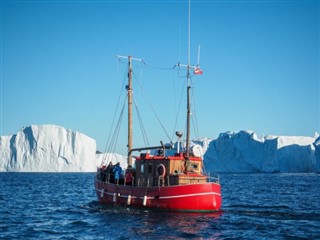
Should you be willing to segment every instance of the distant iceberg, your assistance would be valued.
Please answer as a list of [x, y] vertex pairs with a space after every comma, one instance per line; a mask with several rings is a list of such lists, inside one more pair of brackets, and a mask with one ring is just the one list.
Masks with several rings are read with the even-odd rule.
[[205, 166], [208, 171], [223, 172], [264, 172], [268, 173], [279, 172], [288, 172], [292, 173], [299, 172], [318, 172], [320, 169], [320, 139], [318, 134], [312, 137], [278, 136], [266, 136], [258, 137], [257, 134], [251, 131], [240, 131], [238, 132], [231, 132], [221, 133], [217, 139], [211, 141], [204, 157]]
[[[313, 137], [271, 136], [264, 136], [258, 137], [257, 134], [251, 131], [241, 131], [237, 132], [229, 132], [221, 133], [217, 139], [206, 138], [192, 142], [202, 147], [204, 154], [204, 161], [207, 172], [265, 172], [269, 173], [280, 172], [320, 172], [320, 138], [318, 134]], [[32, 125], [22, 129], [16, 134], [9, 136], [4, 136], [0, 137], [0, 171], [23, 172], [95, 172], [97, 167], [103, 162], [119, 162], [124, 169], [127, 165], [125, 156], [113, 153], [97, 153], [95, 140], [81, 133], [55, 125]]]

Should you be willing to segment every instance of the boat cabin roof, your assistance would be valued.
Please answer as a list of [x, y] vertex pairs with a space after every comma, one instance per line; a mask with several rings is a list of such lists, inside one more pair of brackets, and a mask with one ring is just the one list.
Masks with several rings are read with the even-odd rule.
[[[137, 161], [141, 161], [145, 160], [149, 161], [154, 160], [174, 160], [178, 161], [185, 160], [186, 158], [186, 154], [184, 153], [176, 153], [175, 155], [171, 156], [166, 156], [152, 155], [148, 153], [141, 153], [140, 156], [136, 156], [134, 157]], [[201, 162], [202, 160], [202, 158], [193, 156], [190, 156], [189, 159], [191, 161], [197, 161]]]

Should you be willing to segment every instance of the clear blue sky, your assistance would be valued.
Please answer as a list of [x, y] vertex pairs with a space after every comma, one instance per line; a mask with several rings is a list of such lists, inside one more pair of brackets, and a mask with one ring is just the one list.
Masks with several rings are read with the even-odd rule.
[[[128, 55], [143, 58], [147, 64], [163, 68], [143, 68], [136, 62], [135, 75], [143, 83], [147, 98], [157, 112], [171, 136], [184, 80], [178, 77], [178, 71], [167, 70], [180, 60], [185, 64], [187, 60], [187, 23], [188, 1], [53, 1], [1, 1], [1, 136], [17, 133], [24, 126], [35, 124], [55, 124], [81, 132], [95, 139], [99, 150], [104, 150], [125, 71], [126, 64], [117, 62], [115, 54]], [[200, 137], [216, 138], [220, 132], [246, 130], [252, 130], [260, 134], [313, 136], [315, 131], [320, 132], [319, 34], [320, 30], [320, 1], [297, 0], [293, 1], [221, 1], [207, 0], [191, 2], [191, 63], [197, 63], [197, 47], [201, 44], [200, 64], [205, 74], [193, 78], [195, 104]], [[167, 140], [155, 118], [150, 118], [150, 107], [142, 107], [141, 112], [151, 145]], [[125, 154], [126, 134], [121, 132], [117, 152]], [[143, 93], [138, 92], [139, 85], [135, 83], [135, 96], [139, 105], [144, 102]], [[178, 128], [185, 128], [185, 115], [180, 115]], [[135, 134], [136, 147], [143, 145], [139, 134]], [[181, 113], [185, 111], [184, 101]]]

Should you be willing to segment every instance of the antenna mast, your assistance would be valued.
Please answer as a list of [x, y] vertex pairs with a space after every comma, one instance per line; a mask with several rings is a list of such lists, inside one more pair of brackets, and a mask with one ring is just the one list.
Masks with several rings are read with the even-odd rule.
[[187, 126], [186, 145], [186, 164], [188, 168], [189, 163], [190, 151], [189, 147], [190, 143], [190, 118], [191, 114], [190, 97], [190, 87], [191, 89], [190, 82], [190, 67], [191, 69], [190, 60], [190, 21], [191, 5], [190, 0], [189, 0], [188, 9], [189, 7], [188, 14], [188, 55], [187, 74]]

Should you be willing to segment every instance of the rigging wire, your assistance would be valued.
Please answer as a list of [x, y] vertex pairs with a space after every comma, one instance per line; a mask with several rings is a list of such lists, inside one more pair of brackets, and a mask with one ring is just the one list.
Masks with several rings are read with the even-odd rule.
[[115, 147], [116, 147], [119, 134], [122, 121], [124, 113], [125, 105], [126, 105], [125, 103], [127, 99], [128, 98], [126, 98], [123, 105], [119, 118], [119, 120], [118, 120], [114, 134], [113, 141], [113, 149], [111, 144], [110, 146], [110, 151], [115, 151]]
[[192, 88], [191, 90], [192, 100], [191, 102], [193, 103], [192, 112], [194, 114], [190, 115], [192, 116], [192, 120], [193, 120], [195, 121], [192, 121], [193, 127], [194, 132], [197, 139], [199, 139], [199, 131], [197, 118], [195, 102], [195, 98], [194, 89], [193, 80], [191, 77], [191, 82], [193, 87]]
[[120, 92], [114, 114], [112, 123], [109, 133], [107, 142], [106, 146], [105, 151], [109, 144], [111, 133], [113, 129], [113, 127], [119, 106], [121, 98], [125, 83], [126, 77], [126, 76], [128, 73], [128, 71], [126, 71], [125, 75], [124, 75], [121, 87]]
[[[124, 113], [124, 111], [126, 103], [127, 97], [124, 100], [124, 101], [117, 123], [111, 138], [110, 138], [111, 135], [110, 133], [110, 136], [109, 135], [110, 141], [107, 146], [105, 152], [110, 153], [115, 152], [115, 150], [117, 143], [119, 135], [121, 125]], [[109, 155], [111, 154], [106, 154], [103, 159], [102, 163], [108, 163], [109, 161]], [[110, 157], [111, 159], [111, 156]]]
[[[170, 71], [174, 68], [170, 67], [158, 66], [148, 64], [143, 61], [140, 62], [143, 64], [136, 64], [132, 63], [133, 67], [137, 68], [152, 69], [161, 70]], [[119, 62], [123, 64], [127, 64], [127, 62], [125, 62], [120, 59], [119, 58]]]
[[140, 127], [141, 129], [142, 135], [144, 142], [144, 143], [146, 146], [150, 146], [149, 143], [148, 139], [143, 123], [141, 115], [136, 101], [135, 97], [133, 96], [134, 103], [136, 110], [139, 122]]
[[[199, 138], [199, 130], [197, 118], [195, 103], [195, 98], [193, 82], [193, 78], [191, 75], [190, 79], [191, 85], [192, 86], [191, 91], [191, 113], [192, 111], [191, 117], [191, 121], [194, 134], [197, 139]], [[185, 79], [183, 88], [181, 93], [180, 98], [178, 109], [176, 116], [175, 122], [172, 135], [172, 139], [173, 139], [176, 129], [177, 131], [178, 119], [180, 114], [183, 97], [185, 90], [186, 85], [187, 83], [187, 79]], [[182, 77], [180, 76], [178, 75], [178, 77]], [[187, 76], [183, 76], [184, 78]], [[186, 130], [186, 127], [185, 128]]]
[[158, 66], [148, 64], [143, 61], [142, 60], [143, 65], [139, 64], [141, 65], [134, 65], [141, 68], [147, 68], [161, 70], [171, 71], [172, 69], [172, 67], [168, 67]]
[[137, 80], [139, 86], [147, 101], [146, 101], [153, 112], [153, 113], [156, 117], [161, 127], [169, 141], [169, 142], [173, 141], [170, 139], [170, 137], [164, 126], [159, 117], [154, 108], [148, 99], [147, 96], [146, 92], [145, 92], [143, 87], [142, 86], [140, 82], [136, 76], [134, 72], [133, 73], [134, 78]]
[[191, 122], [193, 127], [193, 131], [195, 135], [195, 138], [198, 139], [199, 139], [199, 137], [198, 132], [197, 132], [195, 123], [194, 119], [197, 119], [195, 118], [191, 118]]
[[172, 139], [173, 139], [175, 132], [177, 129], [178, 120], [180, 112], [182, 101], [183, 97], [185, 90], [184, 92], [187, 82], [187, 81], [185, 78], [184, 85], [181, 92], [180, 99], [178, 107], [178, 111], [177, 112], [174, 126], [172, 135]]
[[[109, 144], [111, 140], [111, 135], [113, 130], [114, 122], [115, 124], [115, 119], [117, 115], [118, 110], [121, 98], [124, 87], [126, 76], [128, 73], [128, 71], [127, 70], [123, 78], [122, 85], [120, 91], [120, 92], [117, 103], [113, 117], [113, 118], [110, 130], [109, 131], [108, 137], [106, 145], [104, 152], [106, 153], [108, 148], [109, 152], [111, 150]], [[102, 164], [105, 160], [105, 157], [102, 161]], [[118, 71], [119, 69], [119, 65], [117, 65], [118, 67]]]
[[177, 74], [178, 78], [186, 78], [187, 76], [187, 74], [185, 73], [182, 75], [180, 75], [180, 66], [177, 71]]

